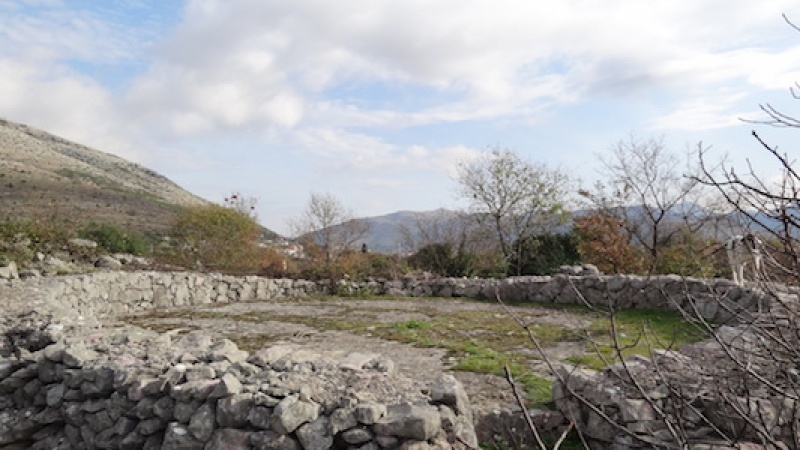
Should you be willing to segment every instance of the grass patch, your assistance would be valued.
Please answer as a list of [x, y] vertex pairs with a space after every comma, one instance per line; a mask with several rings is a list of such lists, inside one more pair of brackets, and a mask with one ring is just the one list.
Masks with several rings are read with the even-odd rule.
[[[620, 355], [624, 358], [634, 355], [652, 356], [652, 350], [679, 349], [682, 345], [697, 342], [707, 337], [706, 333], [694, 324], [686, 321], [677, 312], [641, 309], [616, 311], [613, 323], [609, 317], [596, 319], [587, 330], [587, 349], [590, 355], [568, 358], [572, 362], [598, 371], [608, 364], [620, 361]], [[616, 335], [616, 346], [614, 341]]]
[[[356, 300], [337, 297], [316, 297], [304, 300], [305, 304], [317, 302], [324, 305], [335, 300], [337, 308], [324, 308], [327, 312], [311, 315], [277, 314], [273, 311], [234, 314], [211, 310], [200, 311], [188, 310], [154, 312], [147, 316], [137, 318], [134, 323], [141, 326], [152, 319], [178, 318], [223, 319], [260, 323], [268, 321], [279, 321], [305, 325], [322, 331], [329, 330], [346, 331], [420, 346], [446, 349], [456, 363], [451, 369], [504, 376], [504, 366], [510, 368], [515, 379], [524, 385], [530, 400], [537, 405], [545, 405], [552, 401], [550, 381], [535, 375], [528, 369], [529, 361], [537, 357], [530, 352], [533, 347], [526, 332], [510, 317], [501, 311], [484, 311], [464, 310], [445, 313], [422, 304], [412, 312], [420, 317], [394, 322], [383, 322], [377, 319], [388, 312], [410, 313], [408, 309], [372, 308], [362, 299]], [[652, 349], [674, 348], [686, 343], [697, 341], [705, 337], [695, 326], [685, 321], [676, 312], [647, 310], [626, 310], [617, 312], [615, 319], [616, 330], [625, 356], [636, 354], [649, 356]], [[541, 313], [542, 305], [530, 305], [532, 311], [520, 313], [532, 324], [528, 327], [543, 346], [550, 347], [562, 342], [586, 342], [586, 350], [591, 355], [568, 358], [571, 362], [594, 369], [604, 368], [603, 358], [613, 362], [615, 357], [611, 344], [611, 320], [599, 312], [579, 307], [558, 308], [561, 313], [567, 311], [589, 325], [584, 329], [557, 324], [536, 323], [536, 316], [547, 316], [553, 305]], [[266, 335], [228, 336], [246, 351], [254, 351], [284, 336]], [[431, 299], [395, 297], [381, 297], [374, 300], [403, 300], [422, 301]], [[590, 341], [599, 342], [600, 356], [594, 353]], [[442, 302], [447, 299], [435, 299]]]

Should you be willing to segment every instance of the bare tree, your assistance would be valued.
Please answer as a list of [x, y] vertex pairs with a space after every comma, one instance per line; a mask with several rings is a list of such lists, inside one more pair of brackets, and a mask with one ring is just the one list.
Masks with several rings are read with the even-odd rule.
[[494, 148], [476, 160], [462, 163], [458, 168], [459, 195], [471, 202], [471, 212], [475, 213], [479, 219], [487, 222], [494, 231], [496, 241], [507, 265], [516, 256], [520, 254], [522, 239], [536, 233], [548, 231], [556, 224], [564, 222], [568, 213], [565, 207], [569, 182], [567, 174], [559, 170], [549, 168], [543, 164], [530, 162], [522, 158], [517, 152], [507, 149]]
[[[702, 171], [698, 181], [714, 188], [724, 197], [743, 226], [766, 237], [771, 251], [766, 261], [767, 265], [773, 268], [773, 273], [780, 273], [783, 280], [790, 279], [796, 281], [800, 272], [800, 200], [800, 174], [796, 167], [796, 162], [786, 153], [779, 152], [777, 147], [769, 145], [756, 131], [751, 131], [753, 136], [764, 154], [768, 155], [775, 164], [775, 171], [780, 175], [769, 177], [757, 174], [748, 160], [747, 170], [742, 173], [727, 165], [713, 167], [707, 163], [708, 155], [706, 151], [698, 151]], [[792, 125], [792, 118], [773, 109], [762, 105], [762, 109], [773, 118], [763, 123], [780, 126], [798, 126]]]
[[314, 245], [318, 245], [322, 250], [324, 262], [328, 268], [339, 259], [344, 252], [355, 250], [369, 230], [369, 224], [363, 220], [355, 219], [353, 211], [346, 207], [335, 197], [328, 193], [312, 193], [306, 207], [301, 216], [292, 222], [290, 226], [295, 235]]
[[442, 275], [453, 276], [469, 276], [492, 272], [493, 264], [497, 260], [490, 257], [496, 250], [491, 231], [476, 221], [466, 212], [441, 209], [436, 211], [415, 214], [415, 219], [410, 223], [400, 225], [401, 247], [409, 256], [414, 267]]
[[603, 168], [601, 172], [607, 181], [598, 183], [593, 191], [581, 190], [581, 194], [590, 201], [592, 206], [613, 217], [617, 217], [627, 233], [634, 240], [634, 244], [646, 250], [648, 257], [648, 270], [651, 274], [657, 267], [663, 248], [682, 232], [697, 233], [715, 216], [709, 200], [709, 193], [696, 178], [699, 168], [687, 154], [684, 160], [666, 150], [662, 138], [642, 139], [631, 135], [627, 140], [621, 140], [613, 146], [609, 157], [601, 157]]
[[[517, 316], [518, 323], [529, 332], [532, 345], [540, 351], [556, 379], [553, 392], [557, 407], [572, 422], [586, 448], [743, 449], [800, 449], [800, 289], [777, 282], [768, 271], [745, 287], [723, 283], [709, 283], [707, 293], [687, 293], [690, 280], [684, 280], [684, 292], [674, 287], [662, 290], [661, 295], [705, 336], [704, 340], [680, 348], [656, 342], [649, 327], [644, 327], [634, 341], [646, 343], [651, 353], [650, 357], [631, 356], [617, 325], [618, 309], [607, 292], [604, 299], [591, 303], [575, 289], [586, 306], [608, 317], [612, 329], [602, 338], [586, 336], [595, 349], [606, 348], [611, 352], [598, 352], [607, 366], [600, 372], [560, 364], [547, 358], [530, 325]], [[766, 259], [777, 263], [789, 261], [781, 268], [796, 281], [799, 268], [797, 264], [798, 214], [800, 206], [800, 180], [795, 161], [766, 142], [753, 131], [757, 143], [780, 169], [778, 180], [758, 175], [750, 164], [742, 176], [731, 166], [715, 167], [707, 163], [708, 152], [700, 148], [700, 173], [692, 180], [715, 189], [727, 200], [733, 212], [747, 218], [752, 226], [769, 235], [786, 257], [782, 259], [770, 253]], [[767, 108], [771, 118], [785, 124], [794, 120], [789, 116]]]

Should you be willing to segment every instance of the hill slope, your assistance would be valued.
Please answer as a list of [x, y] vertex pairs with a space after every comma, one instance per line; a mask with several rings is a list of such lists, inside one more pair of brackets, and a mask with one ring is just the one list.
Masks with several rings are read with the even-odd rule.
[[135, 163], [64, 139], [34, 128], [0, 119], [0, 221], [20, 219], [52, 219], [79, 224], [93, 221], [116, 224], [141, 231], [161, 231], [169, 225], [179, 207], [205, 203], [206, 201], [181, 188], [165, 177]]

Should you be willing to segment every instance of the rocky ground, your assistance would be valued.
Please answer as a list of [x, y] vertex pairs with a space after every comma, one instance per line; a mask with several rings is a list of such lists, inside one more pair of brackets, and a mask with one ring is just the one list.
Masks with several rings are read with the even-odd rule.
[[[237, 342], [247, 342], [254, 346], [283, 344], [324, 354], [347, 352], [369, 352], [382, 354], [392, 359], [400, 373], [422, 381], [432, 381], [455, 364], [460, 357], [432, 343], [431, 347], [391, 341], [374, 336], [369, 325], [348, 331], [318, 329], [307, 324], [323, 317], [338, 317], [353, 323], [396, 324], [422, 322], [432, 318], [468, 312], [492, 321], [506, 321], [513, 326], [513, 320], [500, 304], [453, 299], [419, 300], [292, 299], [278, 302], [240, 303], [202, 308], [171, 314], [146, 315], [127, 319], [135, 323], [162, 331], [184, 328], [188, 330], [200, 329], [230, 338]], [[453, 370], [454, 375], [463, 383], [478, 416], [518, 410], [513, 394], [505, 378], [493, 375]], [[530, 306], [511, 308], [527, 321], [567, 328], [580, 329], [588, 324], [586, 318], [576, 314], [543, 307]], [[585, 354], [585, 344], [578, 342], [560, 342], [545, 349], [552, 361], [559, 362], [570, 356]], [[534, 373], [544, 378], [552, 377], [540, 356], [531, 349], [527, 367]], [[468, 336], [478, 336], [487, 330], [454, 330]], [[243, 315], [261, 318], [256, 321], [237, 319]]]

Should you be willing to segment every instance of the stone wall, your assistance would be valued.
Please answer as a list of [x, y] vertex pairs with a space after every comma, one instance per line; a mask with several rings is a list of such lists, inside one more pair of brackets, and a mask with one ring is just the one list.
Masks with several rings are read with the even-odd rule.
[[671, 276], [644, 277], [627, 275], [593, 276], [514, 277], [501, 280], [453, 278], [423, 280], [409, 279], [398, 281], [338, 282], [333, 285], [300, 280], [239, 277], [181, 272], [122, 272], [116, 271], [74, 276], [40, 278], [10, 283], [36, 286], [48, 297], [47, 303], [59, 306], [67, 312], [86, 317], [111, 317], [157, 309], [257, 300], [262, 301], [274, 298], [332, 293], [347, 295], [386, 295], [481, 298], [494, 299], [498, 296], [504, 301], [512, 304], [527, 302], [609, 305], [616, 308], [695, 309], [705, 318], [722, 321], [729, 319], [731, 309], [757, 310], [764, 307], [769, 298], [759, 290], [742, 287], [722, 278], [712, 280]]
[[[108, 328], [91, 333], [67, 336], [32, 352], [20, 346], [0, 361], [0, 446], [14, 444], [19, 448], [50, 449], [112, 448], [129, 449], [326, 449], [334, 446], [354, 448], [458, 448], [477, 445], [468, 398], [454, 377], [445, 374], [423, 393], [422, 385], [395, 375], [391, 361], [377, 354], [312, 354], [285, 346], [271, 347], [251, 355], [239, 350], [229, 339], [215, 340], [200, 332], [160, 335], [135, 328]], [[41, 331], [50, 327], [47, 316], [30, 316]]]
[[725, 280], [684, 279], [677, 277], [589, 276], [520, 277], [503, 280], [443, 279], [330, 284], [248, 277], [243, 278], [180, 272], [100, 272], [86, 275], [18, 280], [0, 286], [8, 308], [0, 323], [0, 444], [23, 445], [32, 448], [145, 448], [184, 449], [259, 448], [291, 450], [337, 448], [393, 449], [460, 448], [477, 445], [468, 399], [454, 378], [445, 376], [433, 386], [421, 386], [394, 373], [392, 361], [377, 355], [346, 354], [322, 355], [276, 346], [249, 355], [227, 340], [213, 340], [202, 333], [160, 335], [135, 328], [101, 326], [122, 315], [163, 308], [270, 299], [323, 293], [495, 298], [511, 303], [534, 302], [610, 304], [618, 308], [693, 308], [709, 318], [723, 319], [730, 315], [719, 304], [751, 310], [761, 308], [768, 297]]

